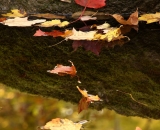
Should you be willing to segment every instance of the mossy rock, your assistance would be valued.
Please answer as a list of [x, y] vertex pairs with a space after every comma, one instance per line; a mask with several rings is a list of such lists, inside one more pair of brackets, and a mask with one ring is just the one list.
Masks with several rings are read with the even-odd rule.
[[[90, 105], [96, 109], [108, 108], [126, 116], [138, 116], [148, 118], [160, 119], [160, 79], [159, 81], [160, 73], [160, 49], [159, 24], [155, 23], [148, 25], [144, 22], [139, 22], [139, 31], [132, 30], [128, 35], [131, 40], [122, 46], [116, 46], [110, 49], [104, 48], [98, 56], [89, 51], [85, 51], [83, 48], [79, 48], [77, 51], [73, 51], [72, 46], [72, 41], [66, 41], [54, 47], [47, 47], [63, 40], [62, 38], [44, 37], [33, 37], [33, 35], [38, 28], [39, 27], [28, 27], [24, 28], [14, 27], [8, 27], [0, 24], [0, 56], [1, 60], [0, 65], [0, 82], [5, 84], [12, 88], [33, 94], [56, 98], [74, 103], [78, 103], [81, 97], [81, 95], [76, 88], [77, 84], [81, 89], [85, 89], [90, 93], [95, 95], [97, 94], [104, 100]], [[82, 83], [78, 85], [76, 77], [72, 78], [68, 75], [64, 77], [48, 73], [47, 70], [53, 69], [57, 64], [70, 65], [68, 59], [72, 61], [76, 67], [78, 72], [77, 75], [79, 76]], [[102, 11], [112, 11], [108, 13], [117, 13], [121, 9], [122, 14], [129, 11], [129, 14], [138, 7], [136, 5], [137, 1], [132, 1], [133, 6], [128, 4], [130, 3], [124, 0], [116, 3], [114, 0], [112, 2], [108, 1], [106, 8], [99, 9]], [[24, 4], [24, 6], [17, 3], [22, 2], [17, 0], [16, 7], [20, 5], [30, 12], [34, 11], [32, 7], [33, 5]], [[149, 0], [144, 3], [154, 3], [149, 6], [154, 6], [154, 12], [159, 4], [155, 5], [156, 1]], [[118, 26], [118, 23], [112, 19], [107, 21], [112, 25]], [[146, 12], [148, 11], [150, 7], [142, 8], [145, 6], [141, 3], [140, 5], [142, 10]], [[80, 10], [84, 7], [80, 7], [74, 3], [72, 3], [74, 8]], [[48, 10], [39, 10], [38, 6], [35, 6], [35, 10], [41, 12]], [[85, 26], [80, 22], [73, 25], [74, 26]], [[60, 3], [59, 6], [65, 7], [65, 5], [70, 6], [66, 3], [62, 6]], [[123, 1], [125, 1], [126, 8], [125, 10]], [[120, 7], [116, 10], [114, 10], [116, 6]], [[12, 8], [12, 5], [7, 7]], [[48, 1], [49, 2], [55, 3], [52, 1]], [[74, 9], [70, 12], [73, 13]], [[53, 11], [53, 9], [49, 10]]]

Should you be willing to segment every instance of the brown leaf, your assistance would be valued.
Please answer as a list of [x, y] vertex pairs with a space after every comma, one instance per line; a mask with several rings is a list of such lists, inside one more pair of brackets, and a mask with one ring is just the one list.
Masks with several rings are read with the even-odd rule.
[[129, 20], [125, 20], [121, 15], [115, 14], [111, 15], [121, 24], [126, 25], [138, 25], [138, 10], [137, 10], [133, 13], [132, 13], [128, 19]]
[[43, 13], [41, 14], [34, 14], [29, 16], [41, 17], [40, 18], [54, 19], [65, 19], [65, 16], [58, 15], [47, 13]]
[[82, 97], [80, 101], [79, 102], [78, 109], [78, 113], [79, 113], [84, 110], [88, 109], [90, 102], [87, 101], [88, 98], [86, 97]]

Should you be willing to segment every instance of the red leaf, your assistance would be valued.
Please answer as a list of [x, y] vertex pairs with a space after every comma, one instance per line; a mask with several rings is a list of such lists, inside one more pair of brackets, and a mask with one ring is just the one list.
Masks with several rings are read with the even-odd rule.
[[75, 0], [76, 3], [82, 6], [96, 9], [99, 8], [100, 8], [106, 5], [105, 2], [105, 0]]
[[75, 40], [72, 45], [73, 49], [76, 51], [79, 46], [80, 48], [80, 46], [85, 48], [86, 50], [91, 51], [97, 55], [99, 55], [100, 52], [103, 44], [102, 45], [101, 41], [93, 41], [79, 40]]
[[45, 32], [46, 35], [56, 37], [65, 35], [63, 34], [65, 33], [58, 30], [52, 30], [52, 32]]

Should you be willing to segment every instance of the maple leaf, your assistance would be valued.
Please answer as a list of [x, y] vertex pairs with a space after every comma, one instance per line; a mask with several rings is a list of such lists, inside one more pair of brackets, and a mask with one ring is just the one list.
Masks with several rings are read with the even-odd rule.
[[60, 64], [56, 64], [58, 65], [56, 66], [55, 67], [53, 70], [48, 70], [47, 72], [60, 75], [61, 76], [67, 75], [67, 74], [71, 76], [72, 77], [77, 76], [78, 80], [78, 83], [81, 83], [78, 76], [76, 75], [77, 73], [76, 69], [72, 61], [69, 60], [69, 62], [73, 65], [71, 66], [64, 66]]
[[104, 7], [106, 4], [105, 5], [105, 0], [75, 0], [76, 3], [82, 6], [90, 8], [94, 8], [95, 9]]
[[138, 10], [137, 10], [129, 16], [128, 20], [125, 20], [122, 16], [117, 14], [113, 14], [112, 17], [114, 17], [120, 24], [127, 25], [138, 25]]
[[76, 51], [78, 47], [83, 47], [88, 51], [90, 51], [97, 55], [99, 55], [100, 52], [103, 45], [102, 41], [98, 41], [97, 39], [97, 41], [93, 41], [81, 40], [74, 40], [72, 44], [72, 46], [74, 50], [75, 51]]
[[72, 32], [74, 33], [70, 36], [66, 38], [72, 40], [92, 40], [93, 39], [95, 34], [96, 34], [97, 31], [91, 31], [87, 32], [77, 31], [73, 28]]
[[43, 22], [47, 21], [45, 19], [41, 19], [33, 20], [29, 21], [31, 20], [28, 20], [28, 17], [20, 18], [21, 17], [17, 17], [12, 19], [7, 19], [7, 20], [2, 22], [2, 24], [10, 26], [18, 26], [22, 27], [31, 26], [34, 24]]
[[147, 21], [147, 24], [155, 22], [159, 22], [160, 25], [160, 13], [158, 12], [154, 14], [145, 14], [141, 15], [138, 19], [140, 21]]
[[49, 130], [47, 129], [52, 130], [80, 130], [82, 126], [82, 124], [80, 123], [75, 123], [70, 120], [66, 119], [54, 118], [56, 119], [53, 119], [45, 124], [45, 125], [40, 127], [40, 129], [46, 129]]
[[53, 30], [50, 32], [45, 32], [46, 35], [56, 37], [60, 36], [64, 36], [65, 34], [65, 33], [58, 30]]
[[96, 20], [97, 18], [96, 17], [88, 16], [83, 16], [79, 19], [82, 21], [83, 21]]
[[46, 36], [45, 32], [44, 32], [39, 29], [38, 29], [34, 35], [32, 36]]

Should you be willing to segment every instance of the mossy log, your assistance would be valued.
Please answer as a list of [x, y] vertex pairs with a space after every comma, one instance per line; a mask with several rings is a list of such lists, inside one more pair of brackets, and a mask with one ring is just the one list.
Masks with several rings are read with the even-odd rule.
[[[137, 32], [133, 30], [127, 35], [132, 39], [121, 47], [117, 46], [111, 49], [104, 48], [98, 56], [80, 47], [77, 51], [73, 51], [72, 46], [72, 41], [66, 41], [54, 47], [47, 47], [56, 43], [64, 39], [61, 38], [45, 37], [32, 37], [38, 27], [28, 27], [24, 28], [14, 27], [8, 27], [0, 24], [0, 82], [5, 84], [10, 87], [28, 93], [50, 97], [75, 103], [79, 102], [81, 95], [76, 88], [77, 84], [81, 89], [85, 88], [90, 94], [98, 94], [104, 101], [92, 104], [90, 105], [96, 109], [108, 108], [126, 116], [138, 116], [148, 118], [160, 119], [160, 38], [159, 33], [160, 29], [160, 25], [157, 23], [147, 25], [145, 22], [139, 22], [139, 31]], [[58, 0], [46, 0], [45, 2], [41, 0], [13, 0], [15, 1], [0, 0], [1, 3], [0, 8], [2, 13], [14, 8], [23, 9], [31, 14], [32, 13], [53, 13], [67, 15], [81, 10], [84, 8], [72, 2], [73, 3], [65, 3]], [[108, 0], [106, 7], [97, 10], [101, 12], [116, 13], [124, 14], [128, 16], [138, 8], [140, 13], [154, 13], [160, 9], [160, 5], [159, 0], [123, 0], [119, 1], [115, 0]], [[57, 64], [70, 65], [68, 59], [72, 61], [76, 67], [78, 72], [77, 75], [79, 76], [82, 83], [78, 85], [76, 76], [73, 79], [68, 76], [60, 76], [48, 73], [47, 70], [53, 69]], [[119, 25], [113, 18], [105, 20], [112, 25], [117, 26]], [[71, 26], [84, 26], [84, 23], [78, 22]], [[86, 9], [89, 10], [96, 10], [92, 9]]]

